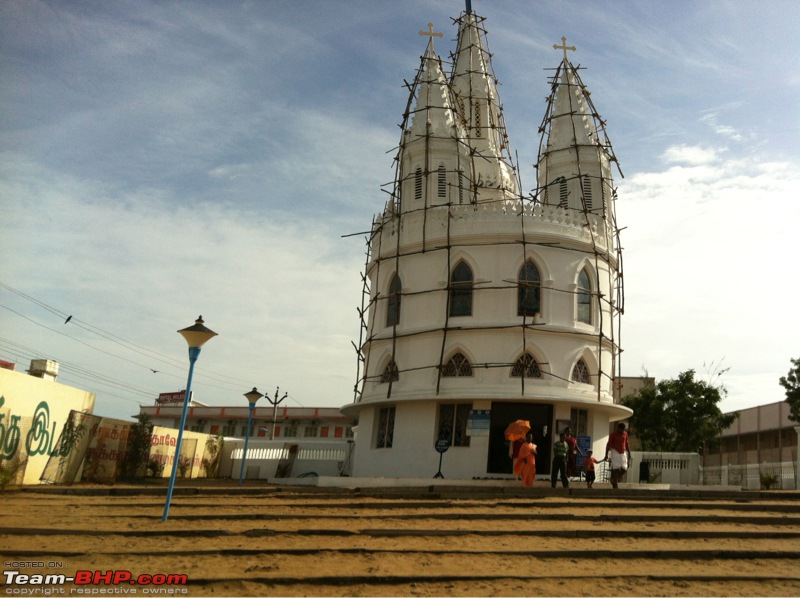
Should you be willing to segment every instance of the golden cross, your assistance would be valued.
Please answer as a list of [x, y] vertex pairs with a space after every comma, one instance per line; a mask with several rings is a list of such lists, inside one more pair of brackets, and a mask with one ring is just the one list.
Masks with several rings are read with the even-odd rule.
[[439, 32], [433, 32], [433, 24], [429, 22], [429, 29], [427, 32], [422, 30], [419, 33], [419, 35], [424, 36], [429, 36], [432, 43], [434, 37], [443, 37], [443, 33]]
[[561, 39], [563, 44], [560, 46], [556, 44], [552, 45], [554, 49], [563, 49], [564, 53], [564, 62], [568, 62], [567, 50], [576, 51], [576, 46], [566, 46], [566, 38], [564, 35]]

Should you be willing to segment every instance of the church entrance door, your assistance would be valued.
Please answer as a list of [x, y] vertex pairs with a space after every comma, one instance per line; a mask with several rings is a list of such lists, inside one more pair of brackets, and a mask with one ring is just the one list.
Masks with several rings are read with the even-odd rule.
[[550, 459], [550, 450], [553, 443], [552, 436], [553, 418], [553, 406], [549, 404], [508, 402], [492, 402], [491, 413], [487, 473], [506, 474], [512, 474], [512, 462], [509, 456], [509, 445], [504, 436], [504, 431], [509, 424], [518, 419], [528, 420], [532, 426], [533, 441], [537, 446], [537, 477], [545, 474], [549, 475]]

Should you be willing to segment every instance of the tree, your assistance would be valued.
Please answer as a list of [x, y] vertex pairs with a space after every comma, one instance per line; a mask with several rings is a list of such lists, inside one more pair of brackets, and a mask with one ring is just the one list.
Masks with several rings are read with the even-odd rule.
[[682, 452], [699, 452], [704, 444], [716, 439], [723, 430], [734, 422], [738, 414], [723, 414], [717, 405], [727, 393], [723, 385], [715, 386], [702, 380], [695, 380], [695, 371], [691, 369], [679, 374], [676, 379], [661, 380], [657, 384], [644, 387], [632, 395], [623, 399], [622, 404], [632, 409], [633, 413], [629, 420], [632, 434], [640, 441], [643, 451]]
[[122, 461], [120, 476], [121, 480], [132, 480], [145, 475], [148, 463], [148, 459], [151, 445], [153, 426], [149, 418], [146, 414], [140, 413], [137, 417], [137, 423], [131, 425], [129, 431], [126, 448]]
[[785, 388], [786, 401], [790, 407], [789, 419], [794, 422], [800, 422], [800, 358], [790, 360], [793, 366], [785, 377], [780, 377], [779, 383]]

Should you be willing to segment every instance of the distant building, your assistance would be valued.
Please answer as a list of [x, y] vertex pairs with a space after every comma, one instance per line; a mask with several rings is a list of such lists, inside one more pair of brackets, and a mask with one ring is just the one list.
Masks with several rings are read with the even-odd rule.
[[785, 401], [739, 410], [739, 416], [713, 443], [709, 443], [703, 450], [702, 461], [705, 483], [718, 483], [724, 485], [736, 485], [759, 488], [759, 477], [767, 472], [779, 477], [781, 488], [796, 488], [795, 466], [798, 458], [798, 431], [800, 424], [789, 420], [790, 407]]
[[577, 435], [588, 436], [596, 453], [603, 454], [610, 422], [627, 419], [632, 411], [618, 402], [620, 318], [623, 306], [621, 249], [615, 213], [616, 194], [611, 171], [616, 162], [604, 125], [567, 51], [575, 49], [562, 40], [563, 60], [555, 67], [541, 131], [535, 191], [523, 196], [510, 148], [482, 19], [469, 9], [457, 19], [458, 39], [448, 75], [433, 45], [434, 30], [420, 33], [431, 36], [417, 72], [403, 116], [394, 183], [384, 210], [374, 218], [368, 239], [355, 399], [341, 411], [359, 419], [354, 458], [354, 476], [428, 477], [436, 473], [441, 450], [445, 477], [467, 478], [511, 474], [511, 462], [504, 429], [516, 419], [529, 420], [538, 450], [537, 470], [547, 472], [556, 431], [570, 424]]
[[[341, 414], [338, 408], [290, 407], [279, 406], [275, 409], [267, 403], [255, 407], [250, 434], [251, 438], [282, 440], [298, 439], [309, 440], [317, 439], [326, 441], [353, 438], [353, 429], [355, 422], [352, 417]], [[187, 413], [186, 430], [208, 434], [244, 438], [247, 434], [249, 408], [244, 400], [245, 405], [239, 407], [223, 406], [209, 406], [195, 401], [191, 402]], [[180, 402], [164, 403], [140, 407], [140, 414], [146, 414], [154, 425], [171, 428], [179, 429], [182, 410], [182, 398]]]

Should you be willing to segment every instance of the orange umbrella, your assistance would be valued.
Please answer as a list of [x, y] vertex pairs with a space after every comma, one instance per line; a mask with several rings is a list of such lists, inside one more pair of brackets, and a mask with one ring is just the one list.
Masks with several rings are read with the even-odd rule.
[[510, 441], [513, 441], [522, 438], [530, 431], [531, 427], [529, 422], [525, 420], [517, 420], [511, 423], [505, 430], [505, 438]]

